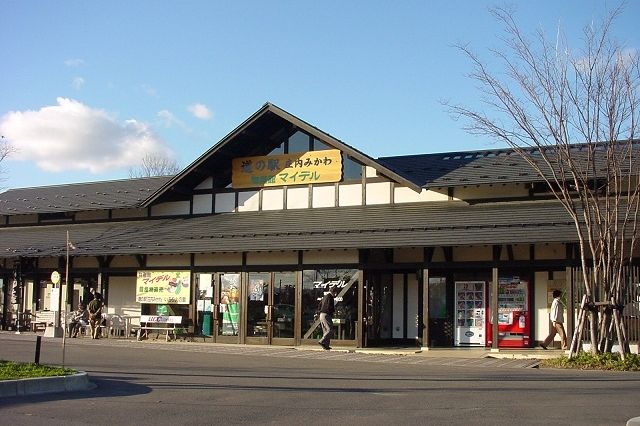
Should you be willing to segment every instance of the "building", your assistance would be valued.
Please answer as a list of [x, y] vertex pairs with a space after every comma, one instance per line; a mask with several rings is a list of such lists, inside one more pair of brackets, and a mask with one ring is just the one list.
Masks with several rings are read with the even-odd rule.
[[[299, 345], [316, 342], [318, 332], [314, 318], [318, 300], [330, 285], [339, 287], [335, 327], [340, 344], [362, 347], [384, 345], [530, 347], [548, 335], [548, 310], [553, 289], [562, 289], [568, 301], [578, 300], [579, 261], [574, 224], [529, 165], [509, 149], [373, 158], [272, 104], [268, 103], [177, 175], [170, 176], [8, 190], [0, 195], [0, 281], [2, 285], [2, 327], [9, 328], [20, 315], [54, 308], [57, 303], [51, 276], [57, 270], [62, 276], [62, 304], [68, 310], [87, 298], [92, 287], [105, 294], [109, 315], [180, 314], [189, 328], [215, 342]], [[570, 335], [575, 317], [569, 313], [567, 327]]]

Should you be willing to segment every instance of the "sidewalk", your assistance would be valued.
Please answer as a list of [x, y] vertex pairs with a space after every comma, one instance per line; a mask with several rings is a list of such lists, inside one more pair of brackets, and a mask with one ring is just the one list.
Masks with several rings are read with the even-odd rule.
[[[162, 339], [138, 341], [134, 338], [103, 338], [97, 340], [86, 338], [66, 339], [65, 344], [69, 347], [84, 345], [101, 346], [117, 346], [130, 348], [215, 353], [225, 354], [325, 360], [329, 359], [350, 362], [390, 363], [411, 365], [461, 367], [480, 369], [491, 368], [507, 369], [516, 368], [537, 368], [541, 359], [561, 356], [565, 352], [560, 350], [525, 349], [518, 350], [506, 349], [497, 351], [484, 348], [427, 348], [405, 347], [365, 348], [342, 347], [334, 344], [332, 351], [326, 351], [316, 345], [286, 346], [253, 345], [176, 341], [167, 342]], [[0, 381], [0, 397], [72, 391], [88, 389], [93, 386], [85, 372], [81, 372], [77, 375], [61, 377]], [[0, 331], [0, 341], [7, 340], [36, 341], [36, 336], [42, 336], [42, 343], [62, 342], [62, 338], [44, 337], [43, 333], [27, 332], [17, 333], [10, 331]]]
[[[371, 357], [378, 356], [408, 357], [415, 359], [435, 360], [439, 360], [448, 365], [453, 361], [460, 365], [464, 364], [463, 360], [470, 360], [467, 364], [472, 365], [476, 364], [478, 360], [502, 360], [506, 361], [521, 360], [521, 365], [527, 367], [536, 366], [539, 361], [543, 359], [555, 358], [567, 354], [559, 349], [544, 350], [540, 348], [514, 349], [467, 348], [463, 347], [441, 348], [397, 347], [359, 348], [348, 346], [341, 346], [335, 341], [330, 352], [333, 355], [341, 354], [364, 355]], [[138, 341], [134, 338], [104, 338], [97, 340], [85, 337], [74, 339], [66, 339], [66, 345], [86, 344], [97, 345], [126, 345], [130, 347], [151, 347], [172, 350], [182, 350], [190, 348], [200, 351], [213, 352], [217, 350], [231, 351], [235, 348], [243, 354], [282, 354], [284, 350], [311, 354], [316, 353], [326, 355], [325, 351], [317, 345], [309, 344], [296, 346], [255, 345], [220, 343], [181, 340], [166, 342], [162, 339], [151, 339]], [[25, 332], [18, 334], [8, 331], [0, 331], [0, 338], [33, 339], [43, 333]], [[43, 341], [62, 341], [61, 338], [42, 337]]]

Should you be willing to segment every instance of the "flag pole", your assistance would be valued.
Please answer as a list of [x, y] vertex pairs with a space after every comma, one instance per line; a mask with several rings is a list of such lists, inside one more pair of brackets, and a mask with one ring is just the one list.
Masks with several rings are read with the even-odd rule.
[[[68, 293], [69, 285], [69, 279], [68, 281], [69, 273], [69, 248], [70, 250], [69, 243], [69, 232], [67, 229], [66, 234], [66, 261], [65, 278], [65, 282]], [[64, 327], [62, 327], [62, 367], [66, 366], [65, 365], [65, 360], [66, 338], [66, 329], [68, 325], [65, 323]], [[62, 300], [61, 293], [60, 289], [60, 303], [59, 307], [61, 311], [62, 307], [61, 300]], [[65, 318], [66, 316], [66, 307], [65, 309]], [[60, 322], [61, 326], [62, 324], [61, 320]], [[63, 318], [61, 316], [60, 320]]]

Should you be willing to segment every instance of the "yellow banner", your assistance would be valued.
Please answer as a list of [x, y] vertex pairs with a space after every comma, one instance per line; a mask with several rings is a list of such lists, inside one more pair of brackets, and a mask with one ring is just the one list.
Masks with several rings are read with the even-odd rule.
[[140, 303], [159, 304], [189, 304], [191, 291], [190, 284], [190, 271], [137, 271], [136, 294], [136, 301]]
[[342, 176], [342, 159], [340, 150], [324, 150], [320, 151], [310, 151], [302, 153], [265, 156], [246, 157], [233, 159], [232, 164], [232, 188], [242, 188], [276, 186], [293, 185], [303, 185], [316, 183], [339, 182]]

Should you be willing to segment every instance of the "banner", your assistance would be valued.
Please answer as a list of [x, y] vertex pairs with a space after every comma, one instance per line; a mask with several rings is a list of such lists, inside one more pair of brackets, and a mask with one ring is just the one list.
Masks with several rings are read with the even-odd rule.
[[151, 304], [190, 304], [190, 271], [137, 271], [136, 294], [136, 302]]
[[306, 185], [316, 183], [339, 182], [342, 177], [342, 158], [340, 150], [322, 150], [291, 154], [237, 158], [232, 160], [232, 188], [243, 188], [294, 185]]

